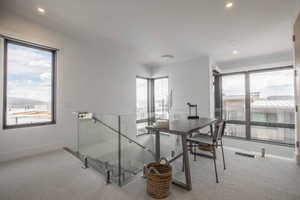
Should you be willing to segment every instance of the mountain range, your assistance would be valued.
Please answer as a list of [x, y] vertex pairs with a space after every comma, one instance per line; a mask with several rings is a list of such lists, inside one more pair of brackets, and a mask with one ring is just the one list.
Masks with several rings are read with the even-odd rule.
[[22, 105], [39, 105], [48, 104], [45, 102], [36, 100], [27, 98], [10, 97], [9, 97], [8, 96], [7, 103], [9, 105], [19, 106]]

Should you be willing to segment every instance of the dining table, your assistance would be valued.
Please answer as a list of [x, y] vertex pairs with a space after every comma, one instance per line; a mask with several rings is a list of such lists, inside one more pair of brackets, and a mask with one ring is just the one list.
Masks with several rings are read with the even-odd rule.
[[179, 136], [181, 138], [182, 152], [172, 156], [170, 160], [169, 158], [167, 162], [171, 163], [178, 159], [182, 157], [183, 163], [183, 167], [185, 175], [185, 182], [180, 181], [173, 178], [172, 181], [173, 184], [185, 189], [189, 191], [192, 190], [191, 174], [188, 149], [187, 138], [191, 136], [193, 133], [205, 128], [209, 126], [211, 134], [213, 131], [213, 125], [217, 120], [213, 118], [201, 117], [197, 119], [179, 119], [169, 120], [166, 124], [162, 125], [156, 124], [145, 127], [149, 132], [155, 135], [155, 159], [158, 163], [161, 158], [161, 139], [160, 137], [162, 133], [166, 133]]

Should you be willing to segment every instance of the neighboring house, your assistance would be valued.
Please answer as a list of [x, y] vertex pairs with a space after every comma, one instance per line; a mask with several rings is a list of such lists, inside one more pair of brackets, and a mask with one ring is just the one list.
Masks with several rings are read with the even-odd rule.
[[[294, 108], [295, 103], [292, 96], [272, 96], [265, 98], [260, 97], [259, 93], [252, 93], [250, 101], [251, 101], [250, 110], [251, 108], [251, 121], [259, 122], [276, 123], [283, 123], [294, 124], [295, 119]], [[294, 129], [280, 128], [267, 127], [255, 126], [251, 126], [251, 134], [252, 138], [265, 140], [284, 141], [288, 143], [294, 143]], [[245, 120], [245, 95], [235, 95], [227, 96], [223, 95], [223, 118], [227, 120]], [[226, 133], [228, 135], [241, 137], [245, 137], [245, 125], [234, 125], [229, 124]]]

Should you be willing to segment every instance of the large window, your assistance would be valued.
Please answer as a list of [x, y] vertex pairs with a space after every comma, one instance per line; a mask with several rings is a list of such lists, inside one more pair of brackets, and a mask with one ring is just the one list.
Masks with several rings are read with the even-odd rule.
[[294, 99], [293, 74], [293, 70], [281, 70], [279, 71], [271, 71], [252, 73], [249, 75], [251, 100], [250, 102], [251, 114], [251, 121], [259, 122], [278, 123], [283, 123], [294, 124]]
[[55, 58], [56, 52], [48, 49], [9, 40], [5, 40], [5, 54], [4, 61], [5, 59], [4, 90], [4, 128], [20, 127], [55, 123], [54, 94], [54, 80]]
[[290, 144], [294, 144], [295, 140], [295, 133], [294, 128], [295, 124], [294, 111], [295, 107], [294, 102], [294, 79], [293, 70], [290, 66], [285, 68], [271, 69], [266, 70], [252, 71], [230, 74], [221, 75], [221, 83], [222, 99], [221, 104], [222, 118], [226, 120], [228, 125], [226, 129], [226, 135], [266, 141], [276, 142]]
[[[250, 92], [250, 107], [251, 123], [258, 126], [251, 126], [251, 137], [257, 139], [275, 141], [287, 143], [294, 143], [294, 130], [288, 127], [289, 124], [294, 124], [295, 122], [294, 115], [295, 117], [294, 108], [294, 79], [293, 70], [277, 70], [271, 71], [258, 72], [249, 74]], [[280, 127], [266, 127], [265, 124], [278, 125]]]

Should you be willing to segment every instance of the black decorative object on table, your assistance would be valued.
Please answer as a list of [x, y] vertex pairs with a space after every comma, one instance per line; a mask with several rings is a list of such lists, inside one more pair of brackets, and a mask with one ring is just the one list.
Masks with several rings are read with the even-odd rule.
[[[188, 119], [199, 119], [199, 117], [197, 113], [197, 104], [193, 105], [191, 103], [187, 103], [187, 104], [189, 107], [189, 114]], [[192, 115], [192, 109], [195, 109], [195, 111], [194, 115]]]

